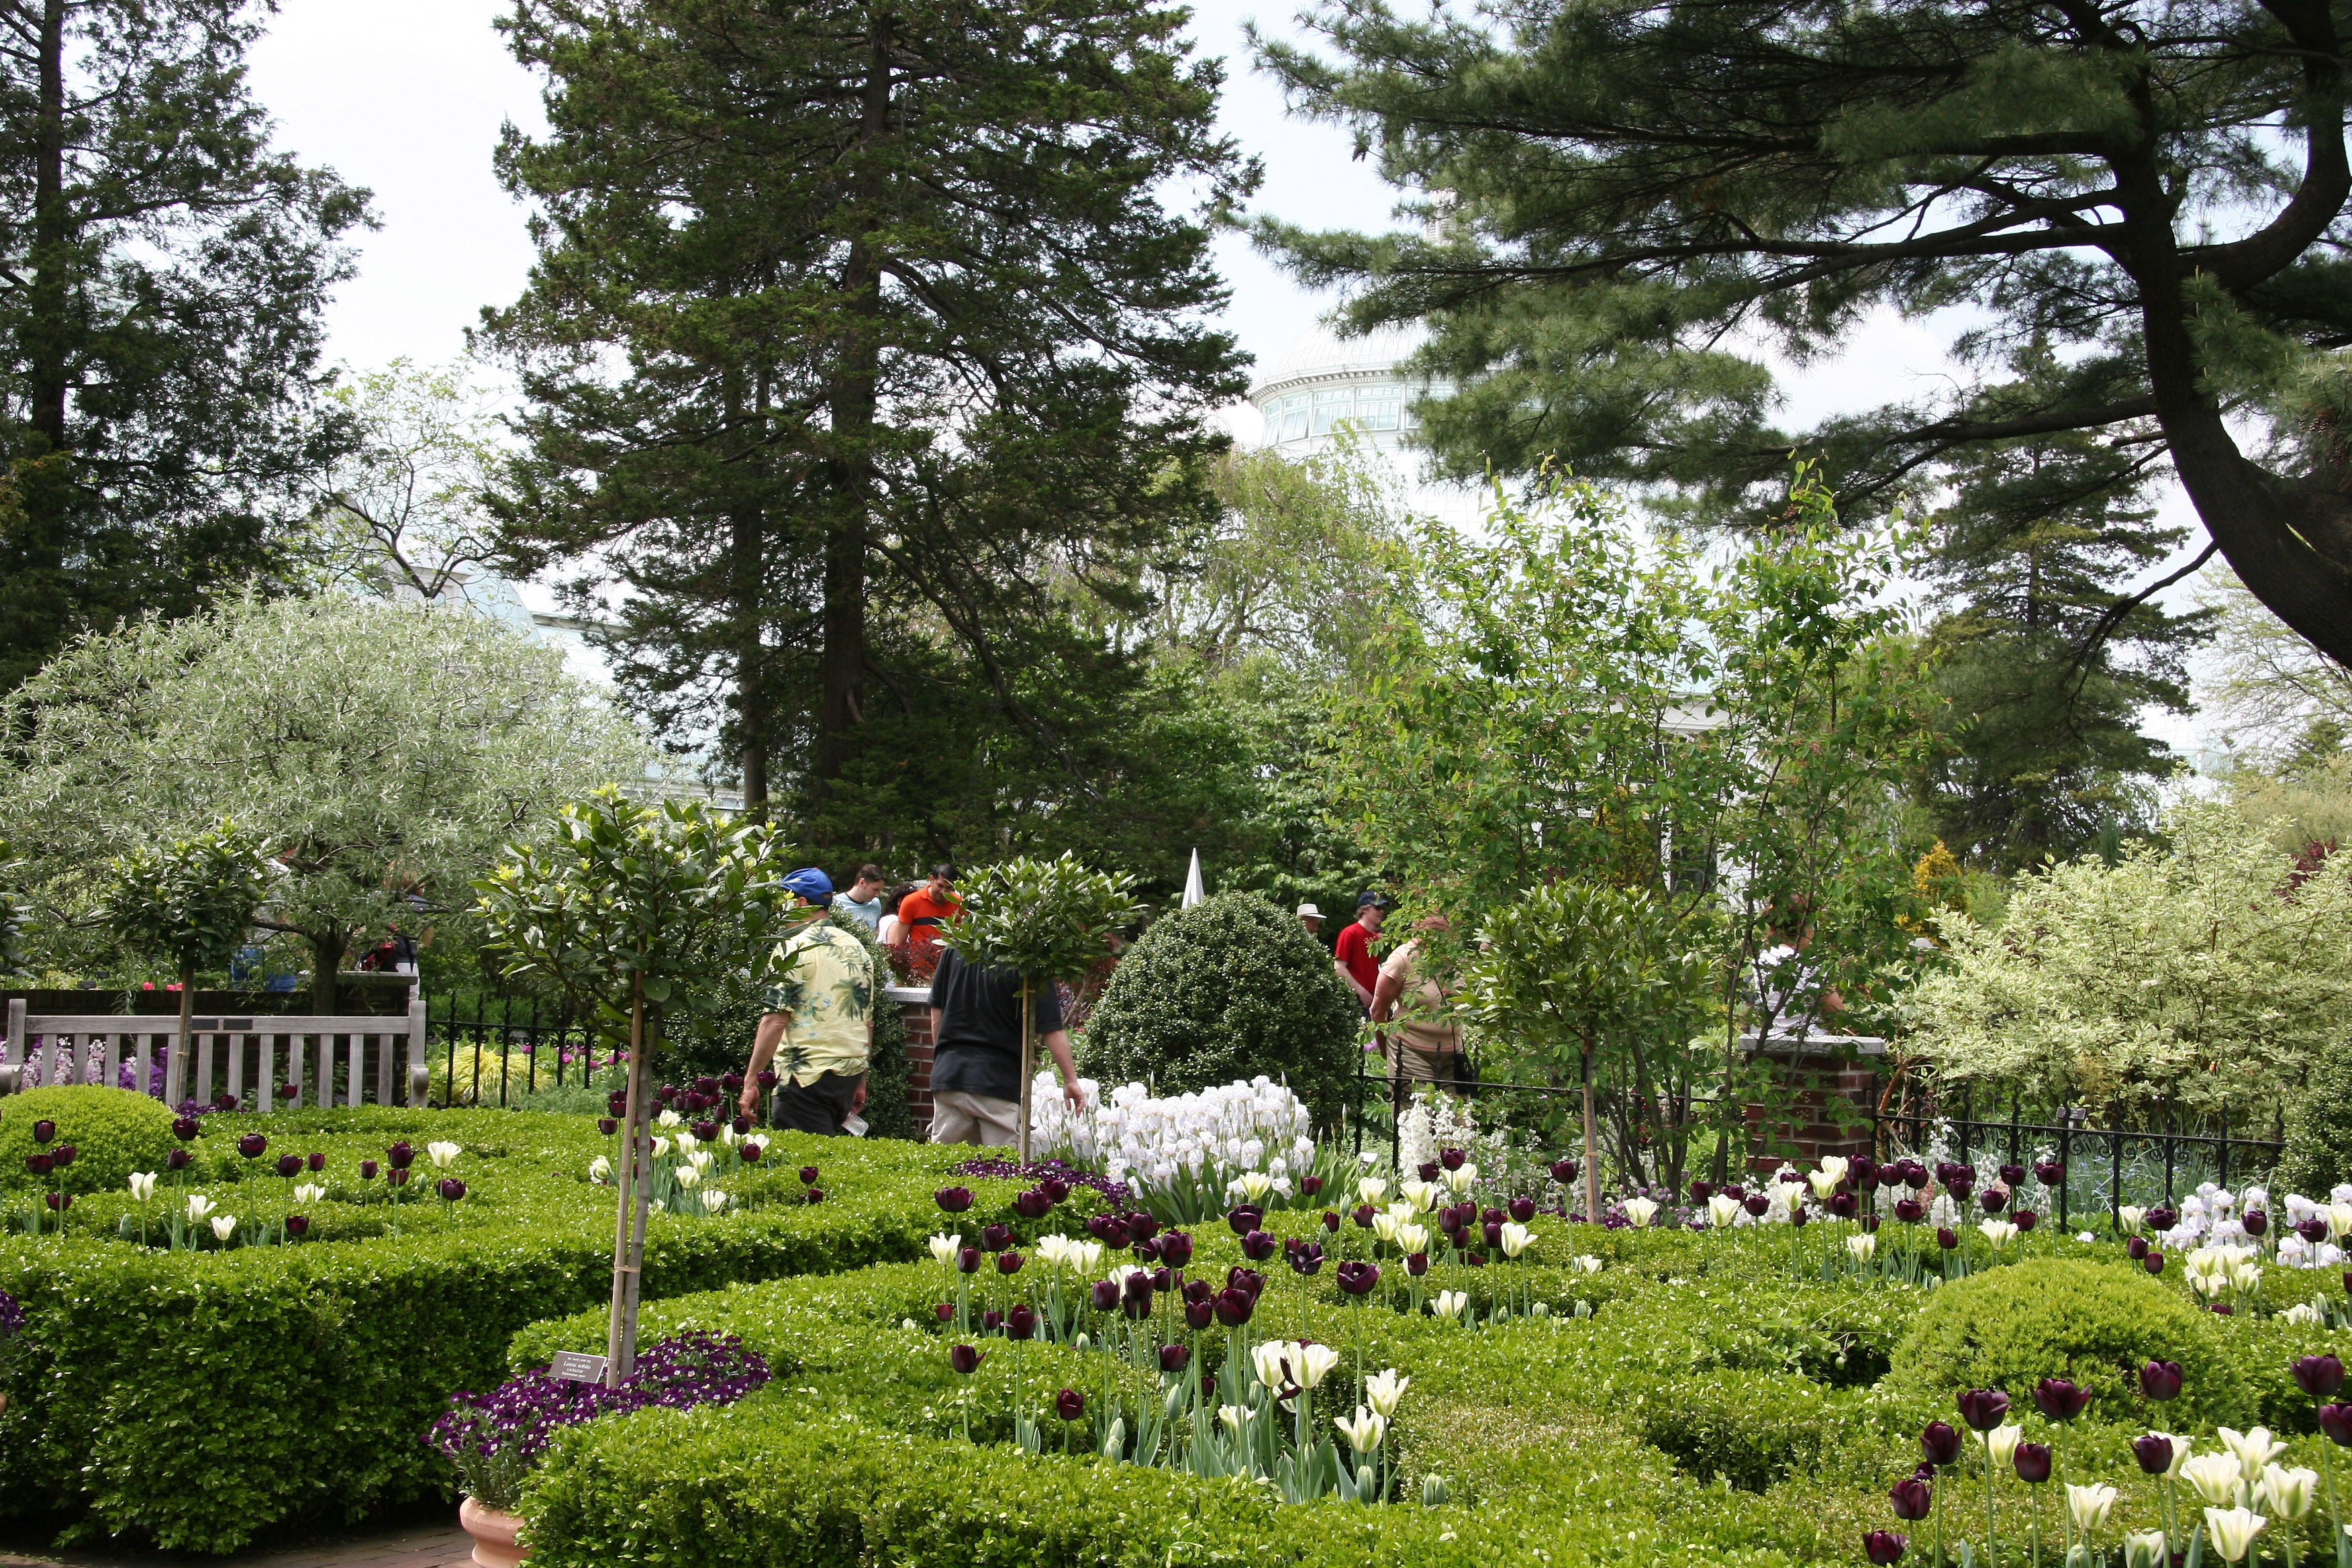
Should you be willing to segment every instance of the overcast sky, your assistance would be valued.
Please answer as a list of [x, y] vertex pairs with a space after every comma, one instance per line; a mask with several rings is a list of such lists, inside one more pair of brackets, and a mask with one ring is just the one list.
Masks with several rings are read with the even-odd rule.
[[[251, 59], [254, 91], [278, 121], [278, 144], [373, 191], [382, 228], [363, 238], [358, 276], [341, 287], [331, 312], [331, 355], [362, 367], [400, 357], [444, 363], [463, 353], [465, 331], [486, 304], [509, 302], [521, 290], [532, 258], [523, 212], [497, 186], [490, 158], [502, 124], [540, 125], [537, 85], [505, 49], [491, 23], [504, 7], [491, 0], [281, 0], [275, 23]], [[1193, 36], [1202, 51], [1227, 58], [1229, 81], [1221, 113], [1229, 131], [1266, 166], [1259, 209], [1315, 226], [1385, 226], [1394, 196], [1366, 163], [1352, 161], [1344, 133], [1286, 117], [1274, 84], [1250, 68], [1241, 29], [1249, 17], [1286, 27], [1290, 8], [1242, 0], [1209, 0], [1197, 7]], [[1909, 395], [1951, 373], [1937, 335], [1891, 317], [1874, 324], [1857, 351], [1789, 380], [1789, 419], [1801, 424], [1834, 411]], [[1260, 363], [1272, 361], [1332, 300], [1303, 291], [1237, 236], [1220, 240], [1219, 258], [1234, 291], [1227, 324]], [[2155, 728], [2178, 744], [2194, 743], [2194, 726], [2165, 721]], [[2167, 510], [2188, 519], [2177, 496]]]

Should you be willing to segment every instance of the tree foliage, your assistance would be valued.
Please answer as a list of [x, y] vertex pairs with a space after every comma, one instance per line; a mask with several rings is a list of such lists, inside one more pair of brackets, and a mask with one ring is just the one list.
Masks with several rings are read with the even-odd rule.
[[[2346, 16], [2328, 0], [1952, 4], [1929, 0], [1866, 6], [1544, 0], [1476, 19], [1447, 9], [1410, 16], [1379, 0], [1328, 0], [1309, 17], [1338, 54], [1261, 42], [1261, 56], [1305, 112], [1349, 126], [1424, 225], [1381, 237], [1261, 227], [1309, 283], [1353, 285], [1349, 322], [1432, 321], [1422, 366], [1462, 389], [1422, 406], [1424, 431], [1454, 473], [1530, 472], [1552, 456], [1587, 473], [1672, 487], [1696, 514], [1731, 519], [1772, 484], [1792, 442], [1821, 450], [1848, 505], [1865, 509], [1985, 444], [2068, 433], [2096, 434], [2117, 450], [2107, 486], [2128, 490], [2154, 451], [2166, 454], [2219, 551], [2280, 619], [2340, 660], [2352, 660], [2352, 452], [2347, 195]], [[1949, 309], [1966, 378], [1948, 395], [1830, 418], [1801, 434], [1775, 426], [1773, 355], [1798, 365], [1855, 343], [1885, 311], [1922, 319]], [[2083, 500], [2063, 470], [2038, 487], [2048, 515]]]
[[232, 0], [5, 0], [0, 7], [0, 690], [25, 679], [76, 634], [145, 611], [182, 614], [224, 589], [282, 571], [306, 474], [341, 447], [342, 426], [317, 405], [321, 311], [352, 262], [342, 237], [369, 222], [364, 194], [268, 146], [269, 120], [247, 90], [246, 58], [261, 32], [260, 14]]
[[24, 853], [27, 890], [68, 918], [54, 925], [61, 964], [110, 969], [106, 955], [70, 947], [72, 922], [104, 897], [100, 871], [124, 847], [174, 842], [231, 816], [275, 845], [279, 867], [256, 925], [286, 933], [310, 949], [316, 1005], [330, 1012], [344, 956], [398, 921], [470, 903], [467, 886], [495, 863], [508, 839], [545, 825], [561, 801], [617, 780], [643, 777], [645, 751], [596, 692], [563, 671], [560, 654], [472, 614], [330, 597], [237, 602], [173, 623], [150, 619], [76, 643], [0, 703], [6, 766], [0, 773], [0, 821]]
[[161, 959], [185, 985], [196, 973], [225, 969], [251, 935], [256, 910], [265, 900], [271, 866], [263, 844], [226, 818], [204, 832], [161, 846], [140, 846], [114, 859], [98, 918], [110, 934], [139, 955]]

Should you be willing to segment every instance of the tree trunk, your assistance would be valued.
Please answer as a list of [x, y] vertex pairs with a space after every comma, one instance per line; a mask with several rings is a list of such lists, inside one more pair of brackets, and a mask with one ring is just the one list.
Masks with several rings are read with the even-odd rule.
[[1025, 1164], [1032, 1160], [1032, 1140], [1034, 1049], [1031, 1029], [1031, 996], [1028, 976], [1024, 973], [1021, 985], [1021, 1068], [1018, 1150], [1020, 1160]]
[[1591, 1068], [1592, 1046], [1588, 1038], [1581, 1053], [1581, 1070], [1584, 1171], [1586, 1192], [1585, 1219], [1587, 1223], [1599, 1223], [1599, 1195]]
[[[65, 192], [66, 125], [63, 58], [67, 0], [44, 0], [40, 12], [36, 107], [31, 132], [34, 182], [29, 285], [21, 347], [25, 358], [26, 439], [12, 477], [20, 518], [7, 531], [0, 580], [6, 585], [5, 642], [26, 650], [54, 647], [68, 629], [58, 624], [67, 615], [64, 576], [72, 495], [68, 423], [73, 258], [71, 208]], [[30, 666], [11, 673], [10, 679], [32, 673]]]
[[624, 1121], [623, 1160], [614, 1178], [617, 1193], [612, 1291], [604, 1385], [614, 1388], [633, 1367], [636, 1320], [635, 1280], [641, 1268], [643, 1224], [635, 1196], [648, 1184], [643, 1168], [647, 1149], [644, 1127], [644, 1012], [642, 973], [633, 977], [629, 1064]]
[[341, 1004], [340, 977], [341, 964], [348, 947], [348, 933], [338, 930], [326, 933], [305, 933], [313, 953], [311, 1002], [314, 1014], [323, 1016], [335, 1016]]
[[[179, 1032], [171, 1048], [166, 1074], [165, 1103], [176, 1111], [184, 1098], [186, 1063], [190, 1054], [190, 1032], [194, 970], [184, 966], [180, 973]], [[147, 1093], [147, 1086], [142, 1083], [136, 1086], [138, 1093]]]
[[737, 507], [730, 519], [733, 616], [736, 632], [736, 694], [741, 775], [745, 811], [754, 816], [763, 816], [769, 798], [770, 711], [764, 668], [763, 509], [752, 502]]

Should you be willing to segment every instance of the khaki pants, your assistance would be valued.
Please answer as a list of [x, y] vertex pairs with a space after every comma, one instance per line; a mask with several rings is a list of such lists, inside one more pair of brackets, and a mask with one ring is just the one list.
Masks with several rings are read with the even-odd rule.
[[1409, 1084], [1439, 1082], [1451, 1083], [1458, 1077], [1461, 1058], [1458, 1049], [1439, 1051], [1425, 1049], [1391, 1035], [1383, 1037], [1384, 1050], [1383, 1055], [1389, 1076], [1393, 1079], [1401, 1076]]
[[934, 1093], [929, 1141], [936, 1143], [971, 1143], [987, 1147], [1012, 1147], [1017, 1142], [1019, 1110], [1018, 1101], [982, 1097], [961, 1091], [947, 1090]]

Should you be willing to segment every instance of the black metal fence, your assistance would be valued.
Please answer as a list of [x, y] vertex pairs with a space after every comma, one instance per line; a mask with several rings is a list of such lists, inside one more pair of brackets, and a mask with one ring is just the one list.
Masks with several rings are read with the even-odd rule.
[[431, 1100], [438, 1107], [507, 1106], [543, 1090], [587, 1085], [592, 1071], [606, 1066], [610, 1047], [562, 1012], [530, 999], [455, 994], [427, 1002], [428, 1058], [437, 1067]]

